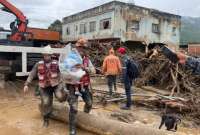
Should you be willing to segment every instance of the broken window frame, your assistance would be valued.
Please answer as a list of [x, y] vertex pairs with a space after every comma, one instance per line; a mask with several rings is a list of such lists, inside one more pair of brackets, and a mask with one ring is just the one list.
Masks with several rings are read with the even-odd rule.
[[177, 27], [172, 27], [172, 32], [173, 36], [176, 36]]
[[158, 34], [160, 33], [160, 25], [155, 23], [153, 23], [152, 26], [152, 32]]
[[107, 19], [100, 20], [100, 30], [106, 30], [111, 29], [111, 18], [105, 18]]
[[89, 31], [91, 32], [95, 32], [96, 30], [96, 21], [93, 21], [89, 23]]
[[70, 27], [67, 27], [66, 30], [66, 35], [70, 35]]
[[80, 34], [84, 34], [87, 33], [87, 23], [81, 23], [80, 26]]
[[128, 22], [128, 28], [132, 29], [130, 30], [139, 31], [140, 29], [140, 21], [135, 20], [131, 20], [133, 21]]

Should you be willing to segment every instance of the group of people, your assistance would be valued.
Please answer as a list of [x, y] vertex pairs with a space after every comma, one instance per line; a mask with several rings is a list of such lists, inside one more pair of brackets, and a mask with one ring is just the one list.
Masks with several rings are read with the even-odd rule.
[[[75, 45], [71, 47], [76, 48], [82, 58], [83, 62], [81, 68], [87, 73], [79, 80], [81, 81], [75, 83], [70, 80], [63, 80], [62, 75], [59, 69], [59, 65], [57, 59], [52, 58], [51, 47], [49, 46], [45, 47], [45, 50], [43, 54], [43, 60], [36, 63], [29, 75], [25, 83], [24, 90], [25, 93], [29, 91], [29, 87], [33, 79], [37, 76], [39, 80], [39, 91], [41, 99], [41, 104], [43, 120], [43, 126], [48, 128], [49, 123], [49, 119], [52, 113], [53, 95], [61, 102], [65, 102], [68, 101], [70, 107], [69, 118], [69, 135], [76, 135], [76, 121], [77, 121], [76, 117], [78, 110], [78, 98], [80, 95], [85, 103], [84, 110], [85, 113], [90, 113], [92, 106], [92, 94], [90, 90], [90, 74], [95, 73], [95, 69], [87, 53], [87, 40], [82, 38], [77, 41]], [[131, 61], [127, 54], [126, 49], [122, 47], [117, 49], [117, 54], [112, 47], [109, 51], [109, 54], [104, 60], [102, 68], [102, 73], [106, 75], [108, 83], [110, 97], [113, 93], [113, 86], [115, 91], [117, 92], [116, 77], [121, 74], [124, 85], [125, 91], [127, 98], [126, 105], [121, 107], [123, 109], [129, 110], [132, 104], [131, 97], [132, 90], [131, 90], [133, 79], [129, 77], [128, 63]], [[192, 68], [196, 73], [200, 74], [200, 59], [187, 56], [181, 53], [177, 53], [177, 56], [181, 64], [185, 64]]]
[[78, 51], [81, 57], [82, 57], [83, 63], [81, 67], [86, 73], [80, 80], [79, 82], [74, 82], [70, 80], [65, 80], [61, 79], [63, 78], [59, 68], [58, 60], [54, 58], [52, 58], [52, 53], [51, 48], [50, 46], [46, 46], [44, 51], [43, 54], [43, 60], [42, 60], [35, 64], [28, 77], [26, 83], [25, 81], [24, 91], [26, 94], [29, 90], [29, 87], [33, 79], [37, 76], [39, 80], [39, 91], [41, 99], [41, 105], [43, 120], [43, 125], [44, 127], [48, 127], [49, 123], [49, 119], [51, 115], [52, 111], [53, 99], [53, 94], [57, 98], [59, 102], [64, 102], [68, 101], [70, 107], [69, 118], [69, 134], [72, 135], [76, 135], [76, 117], [78, 110], [78, 97], [81, 95], [82, 98], [85, 103], [84, 110], [85, 113], [89, 113], [91, 111], [92, 107], [92, 95], [90, 89], [89, 91], [90, 81], [90, 73], [94, 73], [95, 69], [88, 56], [86, 53], [87, 45], [87, 40], [83, 39], [79, 39], [76, 43], [76, 44], [71, 47], [76, 48], [77, 52]]
[[128, 56], [125, 48], [124, 47], [120, 47], [117, 51], [117, 56], [115, 53], [113, 48], [112, 47], [109, 51], [109, 55], [104, 59], [102, 69], [103, 74], [106, 75], [108, 84], [109, 92], [110, 96], [112, 96], [113, 92], [113, 85], [116, 92], [117, 90], [116, 80], [117, 76], [120, 76], [124, 85], [126, 95], [127, 99], [126, 105], [122, 106], [121, 109], [129, 110], [131, 107], [132, 102], [131, 99], [131, 94], [132, 90], [131, 90], [133, 79], [129, 77], [128, 66], [129, 61], [131, 60]]

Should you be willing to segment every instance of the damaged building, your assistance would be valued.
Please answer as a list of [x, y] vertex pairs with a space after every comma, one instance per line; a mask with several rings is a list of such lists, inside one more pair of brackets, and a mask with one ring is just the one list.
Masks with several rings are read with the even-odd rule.
[[63, 33], [63, 41], [74, 41], [81, 37], [85, 37], [91, 40], [120, 40], [128, 44], [139, 43], [145, 44], [156, 43], [160, 43], [167, 42], [174, 45], [179, 45], [181, 20], [181, 16], [176, 15], [148, 8], [137, 6], [133, 4], [129, 3], [125, 3], [117, 1], [114, 1], [107, 3], [94, 8], [63, 18], [63, 27], [62, 25]]

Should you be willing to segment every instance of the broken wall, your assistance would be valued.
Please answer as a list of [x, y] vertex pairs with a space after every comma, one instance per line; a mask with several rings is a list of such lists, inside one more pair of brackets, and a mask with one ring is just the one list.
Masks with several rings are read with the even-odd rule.
[[[121, 2], [115, 1], [108, 3], [82, 12], [65, 18], [63, 20], [63, 41], [73, 41], [81, 37], [85, 37], [89, 39], [120, 38], [122, 42], [131, 41], [139, 41], [146, 44], [153, 43], [158, 43], [169, 42], [175, 45], [179, 45], [180, 33], [180, 16], [170, 14], [152, 9], [141, 7], [135, 5], [131, 5]], [[101, 20], [110, 18], [111, 27], [108, 29], [101, 29]], [[94, 32], [89, 31], [90, 26], [89, 23], [96, 21], [96, 28]], [[87, 31], [83, 33], [80, 33], [80, 25], [85, 23]], [[70, 34], [67, 34], [66, 28], [70, 27]]]
[[[168, 14], [145, 8], [142, 8], [134, 5], [130, 6], [124, 5], [115, 8], [115, 16], [117, 24], [116, 25], [117, 29], [115, 33], [115, 36], [120, 36], [123, 42], [124, 41], [140, 41], [150, 43], [173, 42], [172, 43], [177, 45], [179, 44], [180, 34], [180, 18], [177, 16]], [[138, 26], [140, 27], [135, 29], [136, 26], [130, 26], [129, 24], [134, 21], [139, 22]], [[158, 25], [158, 31], [154, 32], [153, 33], [152, 27], [153, 24]]]

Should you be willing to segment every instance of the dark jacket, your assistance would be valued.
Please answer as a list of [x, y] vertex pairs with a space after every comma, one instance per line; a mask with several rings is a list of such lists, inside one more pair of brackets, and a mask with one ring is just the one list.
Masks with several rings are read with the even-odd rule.
[[188, 57], [186, 61], [186, 66], [192, 69], [194, 73], [200, 75], [200, 58]]

